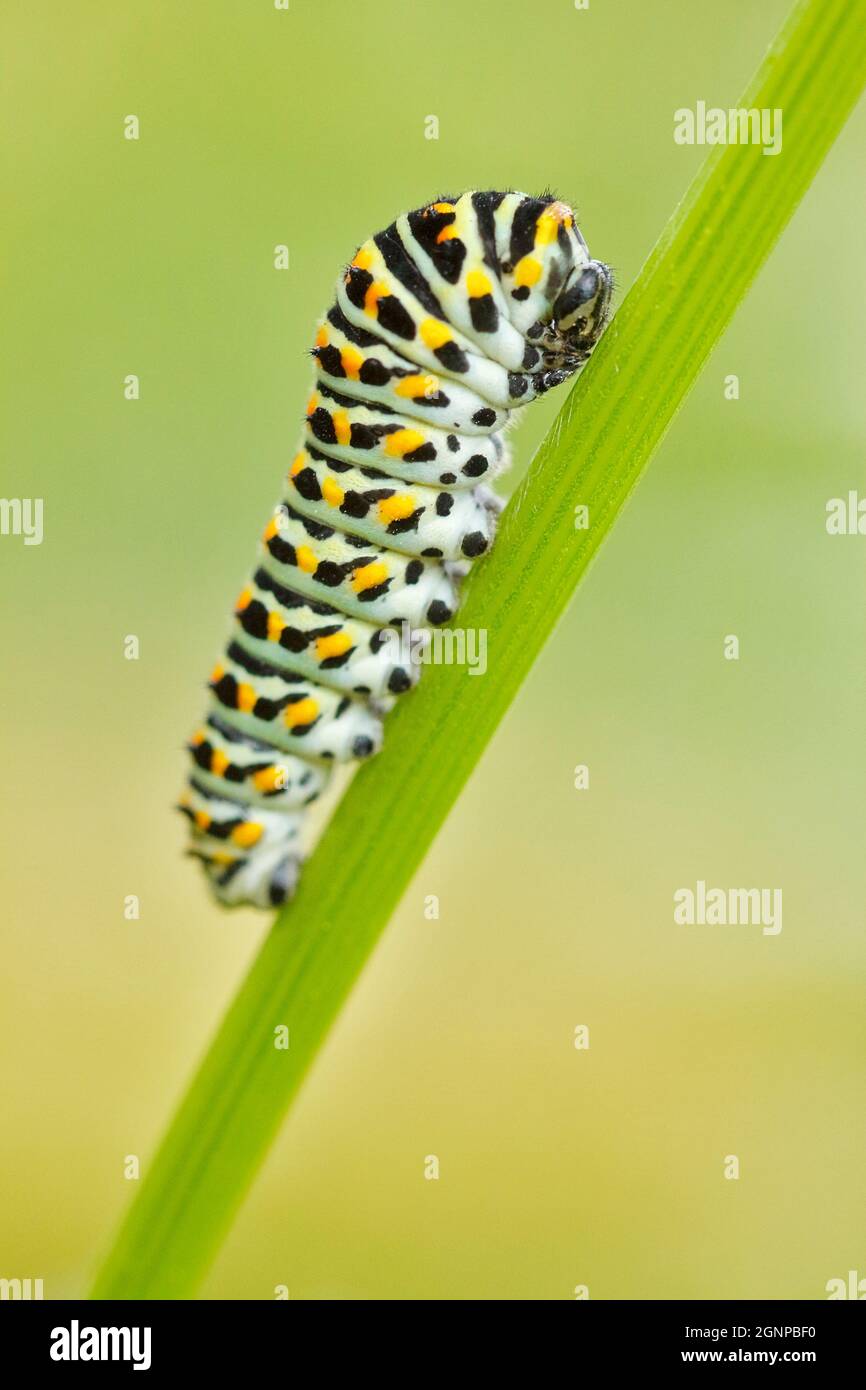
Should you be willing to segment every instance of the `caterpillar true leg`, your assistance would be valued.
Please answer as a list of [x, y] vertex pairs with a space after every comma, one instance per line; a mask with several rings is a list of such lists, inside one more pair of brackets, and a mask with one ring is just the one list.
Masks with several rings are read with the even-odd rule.
[[337, 284], [335, 302], [320, 324], [315, 338], [316, 384], [308, 403], [303, 438], [288, 470], [283, 498], [265, 530], [259, 562], [236, 604], [235, 623], [224, 656], [211, 675], [209, 714], [188, 745], [193, 765], [180, 808], [190, 821], [191, 853], [203, 863], [217, 897], [225, 904], [275, 905], [291, 894], [298, 879], [303, 810], [325, 787], [332, 763], [371, 756], [381, 745], [383, 711], [415, 681], [416, 670], [387, 632], [441, 625], [456, 612], [458, 579], [491, 545], [500, 504], [487, 485], [508, 459], [502, 432], [513, 411], [570, 377], [588, 357], [607, 320], [612, 282], [607, 266], [591, 259], [570, 207], [549, 197], [531, 198], [519, 193], [473, 192], [438, 200], [405, 215], [362, 245]]

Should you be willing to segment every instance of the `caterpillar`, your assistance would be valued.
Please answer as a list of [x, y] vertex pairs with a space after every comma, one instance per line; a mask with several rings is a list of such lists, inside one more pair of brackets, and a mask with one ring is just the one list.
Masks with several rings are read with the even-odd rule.
[[591, 258], [570, 206], [548, 195], [477, 191], [438, 199], [400, 217], [361, 246], [337, 283], [335, 301], [317, 327], [314, 347], [315, 377], [299, 447], [289, 467], [283, 496], [264, 531], [257, 567], [238, 599], [226, 652], [210, 676], [208, 713], [188, 744], [192, 767], [179, 807], [190, 823], [190, 854], [201, 861], [216, 897], [225, 905], [274, 906], [291, 896], [299, 877], [304, 810], [324, 789], [335, 764], [368, 757], [381, 747], [383, 715], [418, 676], [393, 634], [447, 623], [457, 610], [459, 581], [493, 541], [499, 503], [487, 484], [508, 464], [504, 432], [513, 412], [563, 382], [586, 361], [608, 318], [612, 281], [608, 266]]

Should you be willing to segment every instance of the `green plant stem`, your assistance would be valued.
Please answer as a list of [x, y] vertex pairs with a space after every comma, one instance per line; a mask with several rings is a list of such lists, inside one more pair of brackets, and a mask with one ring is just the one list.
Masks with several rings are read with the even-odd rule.
[[[388, 719], [385, 749], [353, 782], [306, 868], [297, 899], [282, 912], [241, 988], [172, 1123], [94, 1288], [95, 1298], [184, 1298], [195, 1292], [317, 1051], [433, 838], [711, 351], [801, 198], [860, 93], [866, 66], [866, 0], [806, 0], [795, 7], [740, 106], [783, 110], [783, 150], [768, 157], [757, 144], [714, 148], [555, 421], [504, 516], [495, 550], [469, 577], [460, 624], [488, 631], [488, 670], [483, 680], [468, 680], [460, 667], [436, 667]], [[821, 288], [808, 262], [793, 292], [811, 301]], [[288, 1051], [274, 1048], [274, 1029], [284, 1023], [291, 1031]], [[589, 507], [589, 529], [575, 530], [575, 505]]]

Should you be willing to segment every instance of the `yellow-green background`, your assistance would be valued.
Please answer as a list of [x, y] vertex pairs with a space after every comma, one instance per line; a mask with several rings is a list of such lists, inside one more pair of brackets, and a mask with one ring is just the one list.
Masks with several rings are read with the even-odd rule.
[[[594, 1298], [823, 1298], [826, 1280], [866, 1266], [862, 1196], [864, 539], [826, 536], [824, 502], [864, 483], [864, 111], [860, 107], [746, 302], [421, 869], [311, 1076], [203, 1290], [211, 1298], [269, 1298], [281, 1283], [298, 1299], [568, 1299], [582, 1282]], [[67, 8], [14, 4], [3, 18], [6, 222], [3, 495], [45, 498], [44, 545], [3, 537], [3, 926], [0, 1277], [44, 1277], [46, 1297], [81, 1296], [135, 1186], [122, 1177], [125, 1154], [148, 1163], [172, 1108], [269, 923], [252, 912], [221, 915], [182, 853], [183, 827], [171, 811], [205, 678], [294, 442], [311, 369], [305, 349], [340, 266], [366, 234], [441, 190], [551, 186], [577, 205], [593, 253], [615, 265], [623, 293], [704, 154], [673, 144], [673, 110], [696, 103], [733, 105], [787, 9], [784, 0], [710, 7], [687, 0], [512, 3], [327, 3], [207, 0], [120, 5], [82, 0]], [[783, 887], [784, 931], [772, 939], [753, 927], [676, 928], [671, 894], [699, 878], [723, 886]], [[522, 469], [559, 402], [530, 409], [515, 442]], [[141, 375], [141, 401], [123, 400], [125, 374]], [[722, 660], [723, 637], [739, 634], [740, 663]], [[141, 922], [124, 921], [123, 898], [140, 894]], [[274, 244], [289, 244], [291, 270], [272, 269]], [[590, 765], [591, 790], [573, 790], [573, 766]], [[126, 633], [140, 636], [141, 660], [122, 659]], [[127, 113], [141, 118], [140, 142], [122, 139]], [[724, 400], [725, 374], [739, 374], [741, 400]], [[590, 1051], [572, 1048], [577, 1023], [591, 1027]], [[440, 896], [441, 920], [425, 921], [423, 898]], [[738, 1154], [741, 1180], [724, 1181], [723, 1159]], [[422, 1177], [428, 1153], [441, 1159], [439, 1183]], [[426, 115], [439, 116], [440, 140], [424, 140]]]

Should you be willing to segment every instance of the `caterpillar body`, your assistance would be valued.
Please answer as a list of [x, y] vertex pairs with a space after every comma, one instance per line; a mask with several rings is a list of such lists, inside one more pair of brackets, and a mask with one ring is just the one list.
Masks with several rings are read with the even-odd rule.
[[208, 713], [188, 745], [193, 765], [180, 808], [190, 821], [190, 853], [201, 861], [218, 899], [225, 904], [277, 905], [293, 892], [301, 864], [301, 830], [306, 807], [324, 790], [334, 763], [369, 757], [382, 745], [382, 716], [418, 674], [392, 635], [446, 623], [457, 610], [459, 579], [492, 542], [499, 504], [485, 484], [507, 464], [504, 431], [514, 411], [567, 379], [587, 359], [607, 320], [612, 282], [607, 265], [591, 259], [570, 207], [554, 198], [490, 191], [441, 198], [399, 218], [361, 246], [337, 284], [335, 301], [318, 327], [313, 352], [317, 371], [299, 448], [289, 468], [283, 497], [264, 531], [258, 565], [238, 600], [226, 653], [211, 675]]

